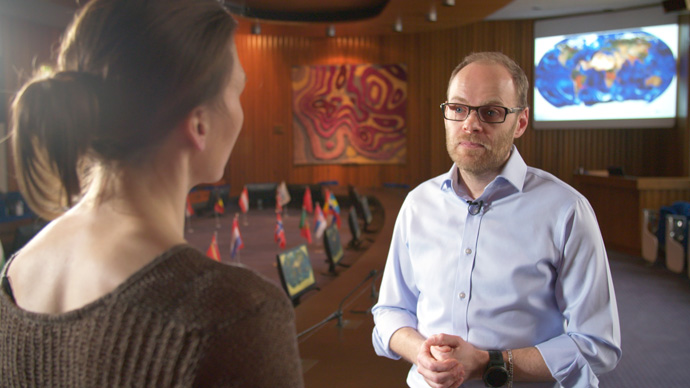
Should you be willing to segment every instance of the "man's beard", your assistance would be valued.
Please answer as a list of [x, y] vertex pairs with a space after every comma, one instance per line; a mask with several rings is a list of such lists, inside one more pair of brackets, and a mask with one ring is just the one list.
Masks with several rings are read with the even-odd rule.
[[[497, 172], [506, 161], [509, 155], [513, 142], [513, 135], [517, 126], [514, 125], [512, 129], [508, 131], [499, 133], [492, 143], [474, 134], [462, 136], [460, 139], [453, 139], [451, 144], [451, 139], [447, 139], [447, 146], [450, 157], [454, 161], [461, 171], [465, 171], [474, 175], [481, 175], [490, 172]], [[482, 145], [482, 148], [474, 149], [460, 149], [459, 143], [466, 141]]]

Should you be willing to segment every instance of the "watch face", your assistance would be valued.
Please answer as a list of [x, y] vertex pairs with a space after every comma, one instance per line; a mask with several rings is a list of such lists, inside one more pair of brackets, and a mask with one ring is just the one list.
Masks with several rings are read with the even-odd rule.
[[485, 382], [491, 387], [502, 387], [507, 383], [508, 379], [508, 373], [506, 369], [501, 367], [490, 367], [486, 372], [485, 378]]

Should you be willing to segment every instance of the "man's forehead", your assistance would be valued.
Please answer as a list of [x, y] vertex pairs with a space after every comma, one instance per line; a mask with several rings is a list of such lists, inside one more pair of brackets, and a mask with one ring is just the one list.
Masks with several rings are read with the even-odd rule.
[[451, 82], [448, 89], [448, 102], [471, 103], [484, 105], [489, 104], [513, 104], [516, 99], [516, 93], [512, 78], [507, 70], [502, 65], [490, 63], [472, 63], [459, 71]]

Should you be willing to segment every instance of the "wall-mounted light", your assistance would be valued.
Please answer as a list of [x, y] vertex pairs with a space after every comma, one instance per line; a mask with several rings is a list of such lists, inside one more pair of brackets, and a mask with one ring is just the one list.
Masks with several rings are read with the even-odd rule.
[[393, 26], [393, 30], [396, 32], [402, 32], [403, 30], [402, 18], [398, 17], [395, 22]]
[[257, 35], [261, 34], [261, 26], [258, 22], [254, 22], [251, 27], [251, 33], [255, 35]]
[[455, 4], [455, 0], [443, 0], [442, 4], [445, 6], [454, 6]]
[[432, 4], [429, 12], [427, 15], [427, 20], [431, 22], [436, 22], [437, 20], [437, 12], [435, 4]]
[[335, 37], [336, 33], [335, 26], [331, 24], [332, 25], [328, 25], [326, 31], [326, 35], [329, 37]]

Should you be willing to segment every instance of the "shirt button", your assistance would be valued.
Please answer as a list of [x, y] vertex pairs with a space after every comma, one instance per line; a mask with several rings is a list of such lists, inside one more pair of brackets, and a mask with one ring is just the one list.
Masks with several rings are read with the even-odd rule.
[[465, 253], [468, 255], [472, 253], [472, 250], [470, 248], [466, 248]]
[[461, 300], [464, 299], [465, 299], [466, 295], [464, 292], [460, 292], [458, 295], [458, 296]]

